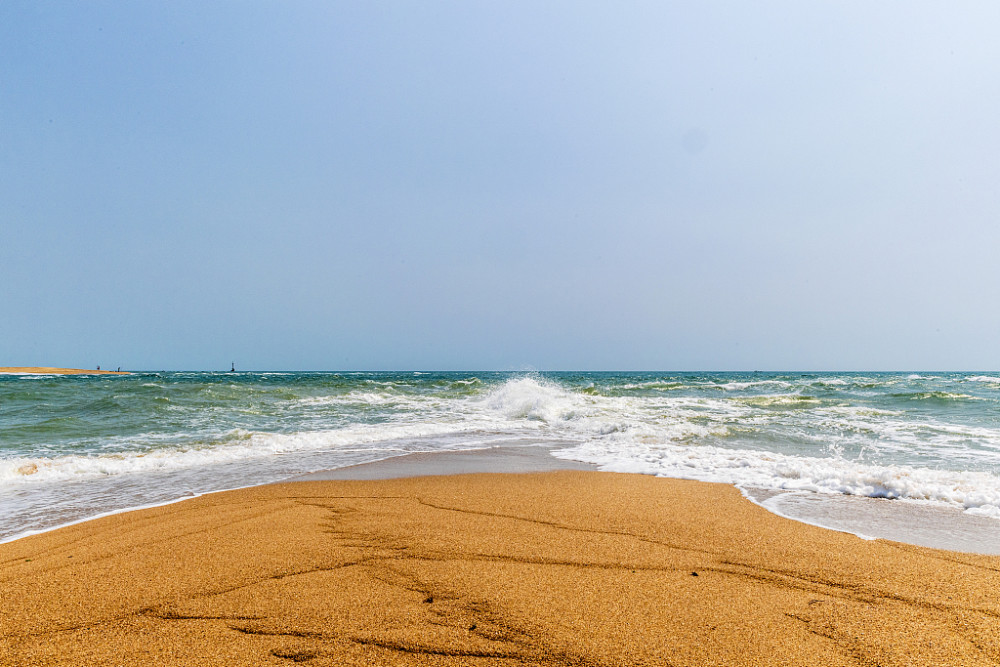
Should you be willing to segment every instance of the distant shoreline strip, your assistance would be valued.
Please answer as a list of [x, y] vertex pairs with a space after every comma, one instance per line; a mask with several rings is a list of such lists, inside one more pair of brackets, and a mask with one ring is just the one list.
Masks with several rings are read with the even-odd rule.
[[63, 375], [90, 375], [101, 374], [126, 375], [131, 373], [124, 371], [95, 370], [69, 368], [47, 367], [0, 367], [0, 374], [15, 374], [20, 375], [29, 374], [50, 375], [48, 374]]

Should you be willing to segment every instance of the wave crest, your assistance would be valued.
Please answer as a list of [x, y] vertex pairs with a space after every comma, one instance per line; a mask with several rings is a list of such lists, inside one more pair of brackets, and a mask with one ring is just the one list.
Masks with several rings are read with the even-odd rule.
[[520, 419], [533, 420], [549, 423], [572, 420], [578, 416], [584, 406], [583, 396], [574, 394], [552, 383], [533, 377], [524, 377], [509, 380], [489, 392], [484, 399], [486, 407], [511, 419]]

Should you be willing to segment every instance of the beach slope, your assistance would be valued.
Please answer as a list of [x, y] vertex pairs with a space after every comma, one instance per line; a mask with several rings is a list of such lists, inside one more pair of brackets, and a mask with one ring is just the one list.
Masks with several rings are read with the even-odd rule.
[[945, 552], [827, 531], [772, 515], [727, 486], [600, 472], [563, 471], [531, 474], [480, 474], [370, 481], [296, 482], [214, 494], [162, 507], [116, 515], [0, 545], [0, 664], [343, 665], [988, 665], [1000, 660], [1000, 558]]

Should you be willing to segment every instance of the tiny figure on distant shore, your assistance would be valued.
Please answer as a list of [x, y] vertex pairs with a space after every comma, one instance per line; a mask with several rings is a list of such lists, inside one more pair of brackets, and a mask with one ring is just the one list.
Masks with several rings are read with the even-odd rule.
[[98, 370], [101, 370], [99, 364], [96, 369], [96, 370], [100, 371]]

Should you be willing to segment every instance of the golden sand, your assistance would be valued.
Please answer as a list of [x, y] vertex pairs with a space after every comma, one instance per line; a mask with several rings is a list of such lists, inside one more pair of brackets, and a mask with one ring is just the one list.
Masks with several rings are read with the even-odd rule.
[[0, 664], [133, 665], [825, 665], [995, 665], [1000, 659], [1000, 558], [947, 552], [883, 541], [870, 541], [782, 519], [750, 503], [729, 486], [610, 473], [564, 471], [522, 475], [467, 475], [376, 481], [290, 483], [214, 494], [166, 506], [112, 516], [0, 545]]
[[49, 367], [0, 367], [0, 373], [35, 374], [51, 374], [68, 375], [91, 374], [130, 374], [124, 371], [93, 370], [83, 369]]

